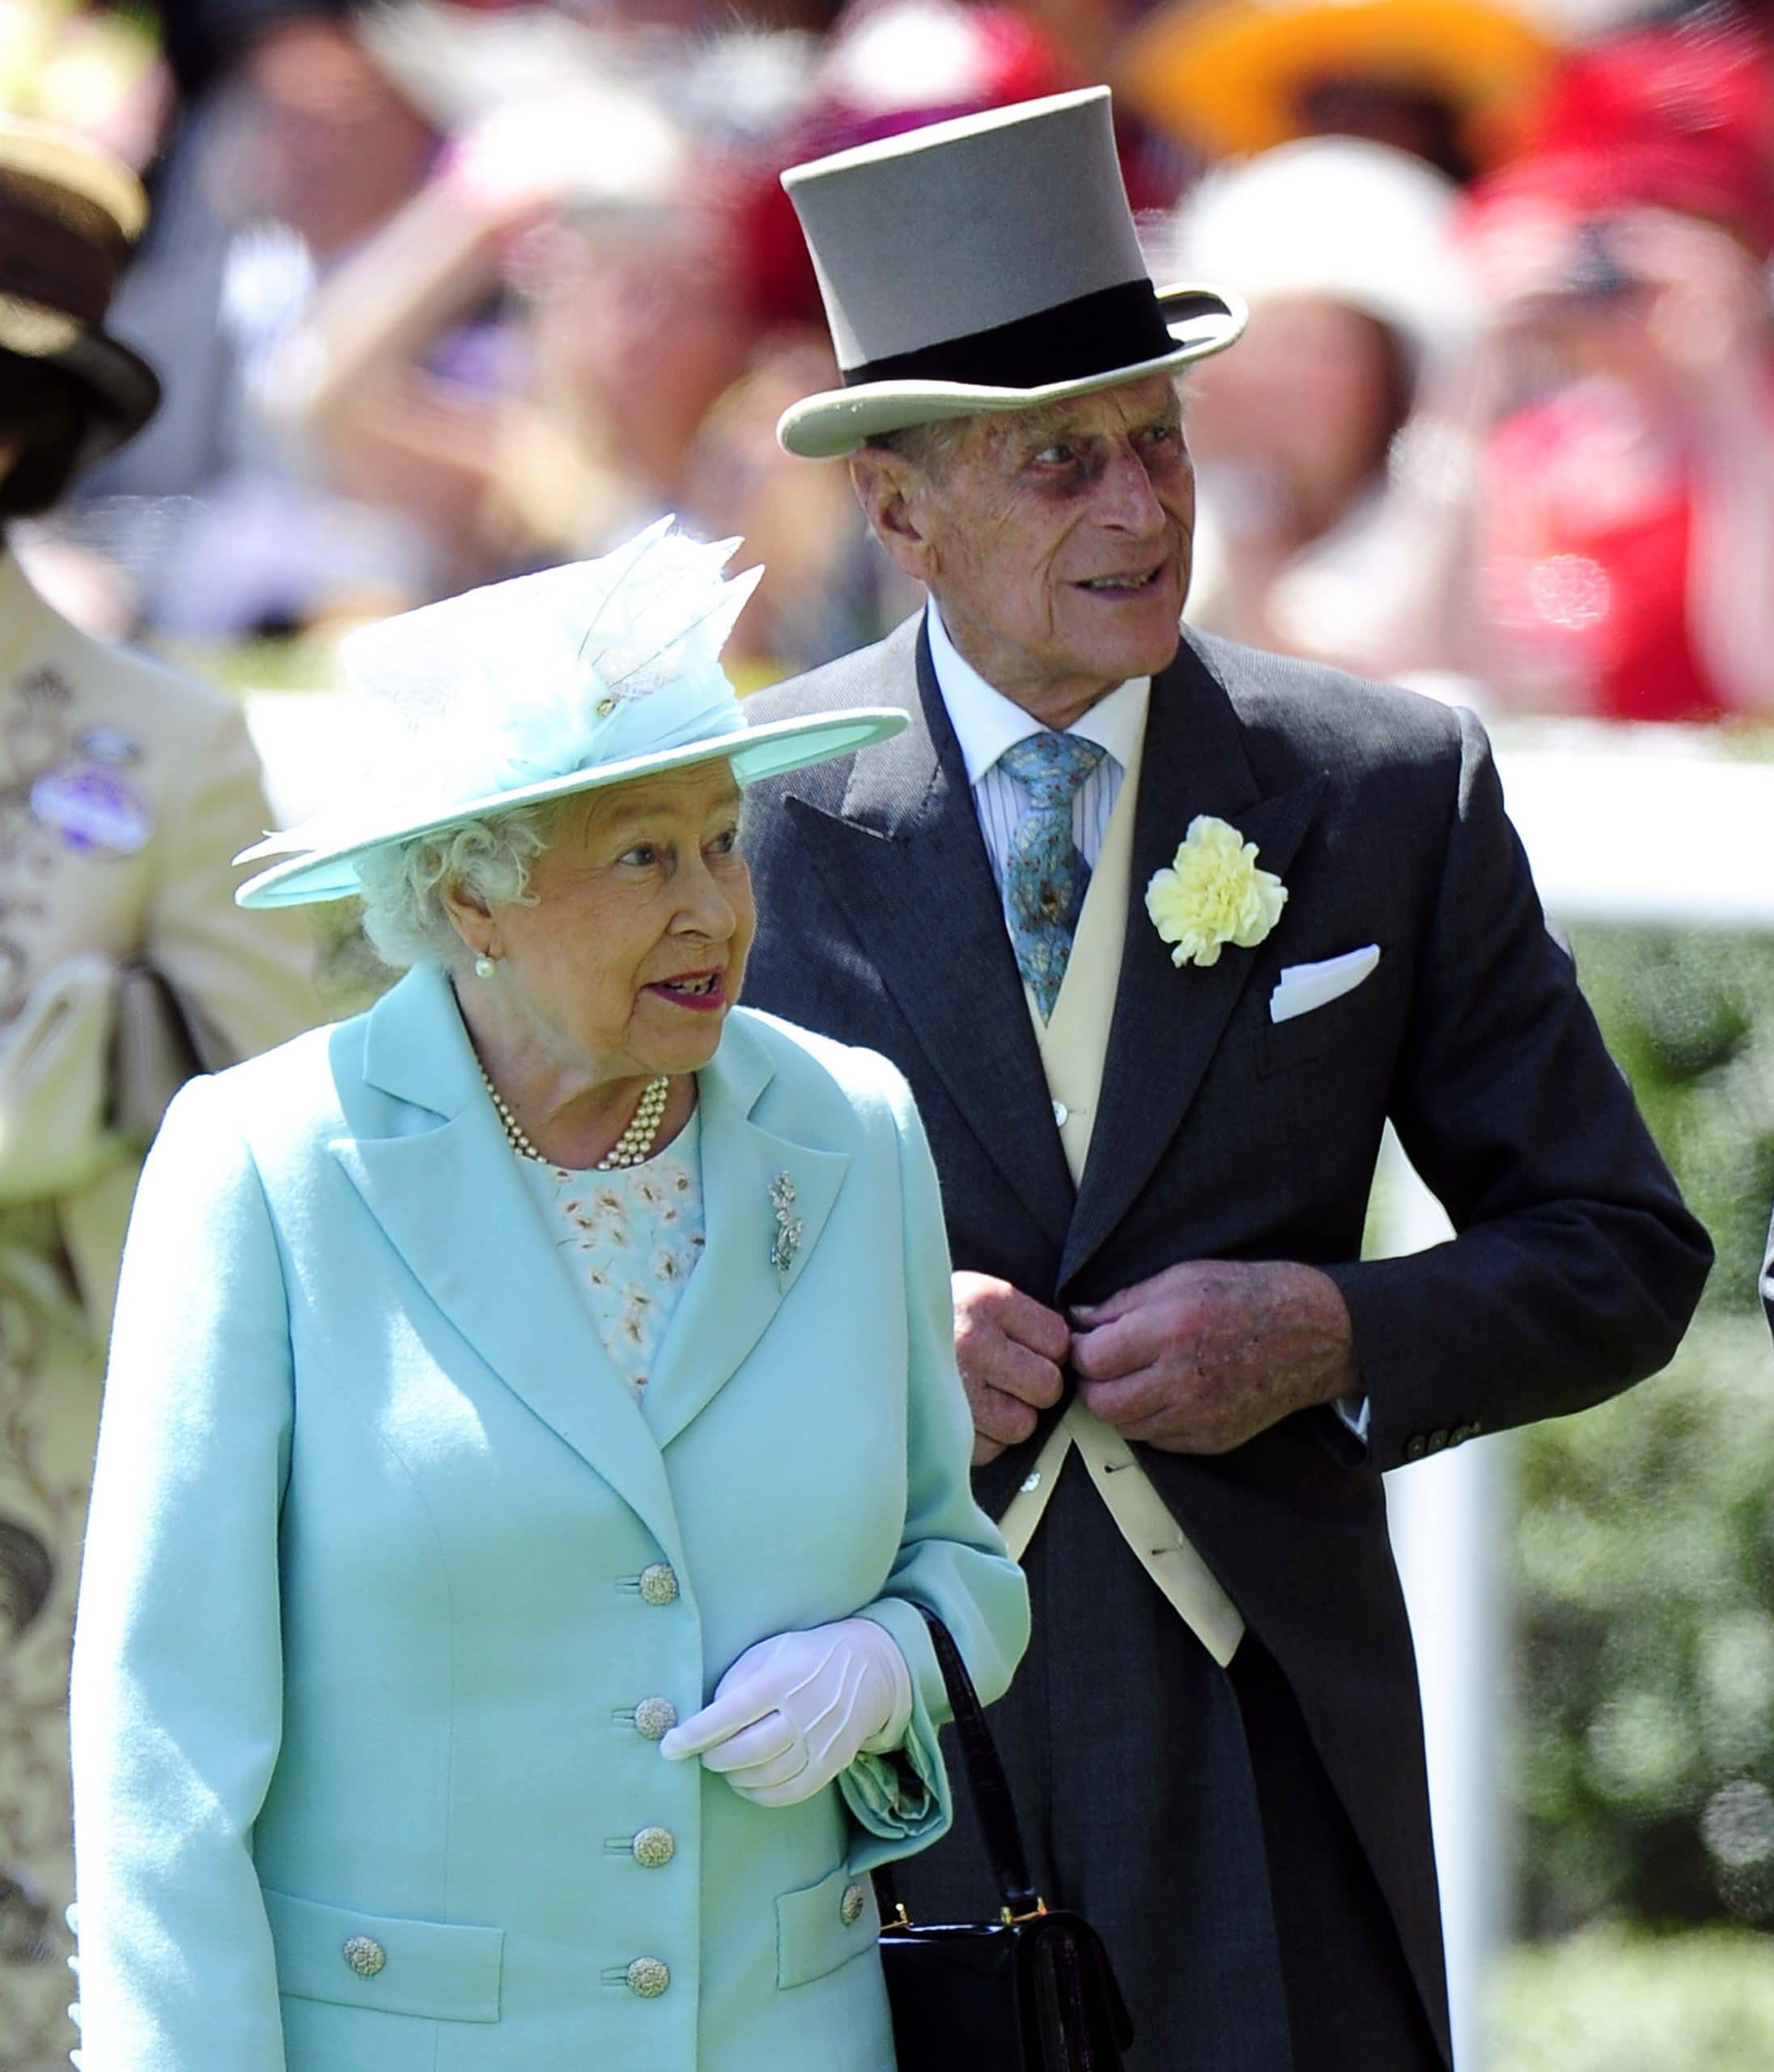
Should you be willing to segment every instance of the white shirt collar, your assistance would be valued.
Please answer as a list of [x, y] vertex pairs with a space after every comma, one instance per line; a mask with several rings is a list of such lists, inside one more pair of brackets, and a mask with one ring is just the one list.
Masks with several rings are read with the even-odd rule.
[[[977, 786], [1009, 747], [1043, 729], [1037, 719], [995, 690], [961, 656], [948, 634], [933, 597], [927, 605], [927, 625], [936, 679], [959, 743], [970, 786]], [[1095, 742], [1125, 771], [1143, 735], [1150, 689], [1150, 677], [1129, 679], [1100, 699], [1067, 731]]]

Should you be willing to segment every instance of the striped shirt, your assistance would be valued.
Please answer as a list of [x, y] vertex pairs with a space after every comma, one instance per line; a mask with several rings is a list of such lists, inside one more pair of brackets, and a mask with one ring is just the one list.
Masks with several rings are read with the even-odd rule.
[[[1000, 758], [1015, 743], [1043, 731], [1040, 722], [988, 684], [954, 648], [932, 598], [927, 608], [927, 622], [935, 675], [961, 751], [987, 852], [1000, 894], [1012, 838], [1029, 803], [1027, 788], [999, 766]], [[1104, 759], [1079, 788], [1074, 800], [1073, 838], [1087, 864], [1094, 868], [1131, 754], [1142, 737], [1150, 692], [1150, 677], [1130, 679], [1102, 698], [1067, 730], [1103, 748]]]

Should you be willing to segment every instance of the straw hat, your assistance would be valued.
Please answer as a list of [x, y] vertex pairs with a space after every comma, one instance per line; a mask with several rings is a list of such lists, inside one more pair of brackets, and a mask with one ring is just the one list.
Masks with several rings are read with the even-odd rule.
[[1274, 147], [1302, 134], [1297, 107], [1303, 89], [1328, 77], [1358, 76], [1445, 101], [1460, 119], [1471, 155], [1480, 164], [1494, 159], [1507, 141], [1515, 113], [1551, 67], [1557, 48], [1537, 26], [1500, 0], [1170, 0], [1144, 19], [1125, 47], [1116, 70], [1121, 90], [1137, 112], [1214, 157], [1242, 156]]
[[1243, 329], [1244, 310], [1234, 296], [1207, 287], [1156, 287], [1146, 272], [1115, 153], [1109, 89], [1098, 86], [927, 125], [791, 168], [782, 176], [813, 256], [844, 385], [795, 404], [778, 426], [783, 446], [804, 458], [845, 455], [883, 433], [978, 413], [1025, 409], [1140, 379], [1225, 349]]
[[483, 588], [365, 627], [342, 644], [342, 661], [354, 698], [365, 766], [337, 804], [320, 817], [243, 851], [236, 863], [278, 859], [236, 890], [244, 907], [291, 906], [352, 895], [359, 890], [359, 865], [376, 851], [465, 822], [696, 763], [724, 758], [741, 784], [853, 751], [902, 731], [906, 714], [885, 707], [811, 715], [749, 728], [718, 654], [762, 570], [725, 582], [720, 572], [740, 542], [702, 546], [673, 532], [667, 517], [606, 556]]
[[89, 393], [95, 407], [87, 459], [120, 444], [146, 422], [159, 403], [160, 384], [146, 363], [101, 328], [130, 249], [146, 220], [147, 201], [138, 180], [119, 160], [74, 134], [49, 125], [0, 116], [0, 349], [66, 371]]

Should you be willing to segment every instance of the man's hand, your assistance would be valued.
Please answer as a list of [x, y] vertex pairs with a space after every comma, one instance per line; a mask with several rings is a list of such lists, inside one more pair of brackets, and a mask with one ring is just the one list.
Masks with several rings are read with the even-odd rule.
[[1348, 1312], [1336, 1284], [1316, 1269], [1298, 1264], [1205, 1262], [1180, 1263], [1097, 1305], [1075, 1306], [1071, 1360], [1084, 1403], [1127, 1437], [1169, 1451], [1212, 1454], [1230, 1450], [1293, 1411], [1361, 1392]]
[[1038, 1410], [1057, 1403], [1063, 1389], [1061, 1367], [1072, 1337], [1065, 1319], [1000, 1279], [972, 1272], [956, 1272], [953, 1280], [957, 1359], [977, 1433], [972, 1463], [981, 1467], [1034, 1432]]

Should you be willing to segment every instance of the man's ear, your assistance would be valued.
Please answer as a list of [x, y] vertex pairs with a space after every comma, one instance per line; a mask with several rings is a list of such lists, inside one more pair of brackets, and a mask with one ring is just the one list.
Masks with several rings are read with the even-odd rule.
[[904, 456], [884, 448], [865, 447], [851, 456], [848, 463], [853, 490], [873, 532], [898, 567], [915, 580], [927, 583], [936, 571], [936, 558], [925, 529], [924, 499], [919, 492], [927, 487], [923, 472]]

